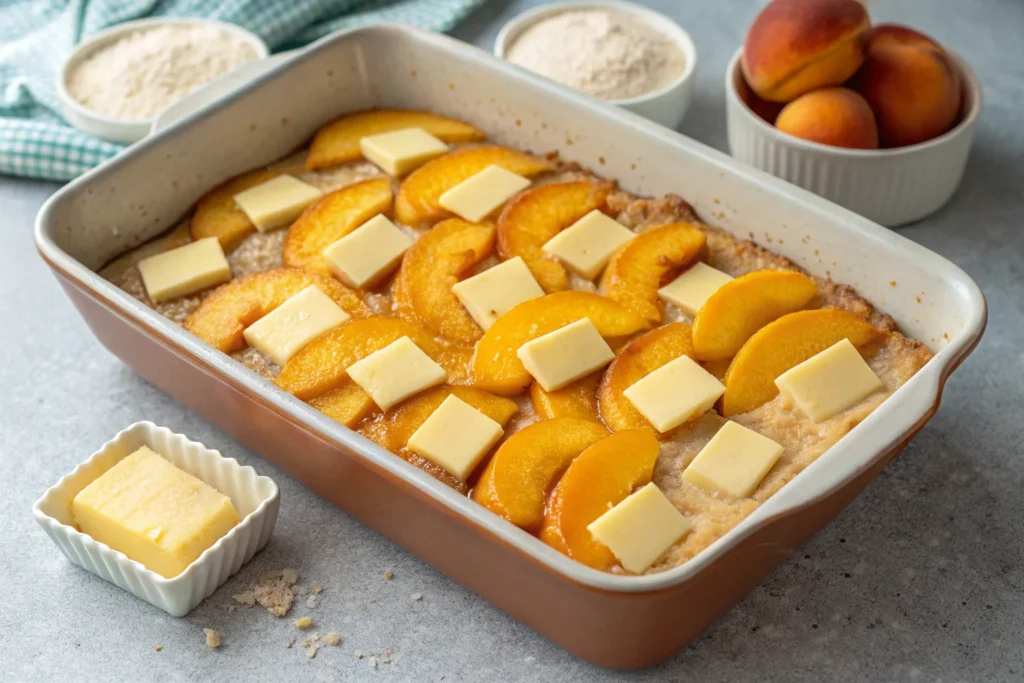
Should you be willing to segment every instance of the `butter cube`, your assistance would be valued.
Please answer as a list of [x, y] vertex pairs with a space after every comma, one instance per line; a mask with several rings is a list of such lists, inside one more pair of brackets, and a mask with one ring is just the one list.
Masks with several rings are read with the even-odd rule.
[[402, 337], [384, 348], [377, 351], [348, 367], [347, 372], [350, 378], [370, 395], [378, 407], [385, 411], [410, 396], [446, 381], [448, 373], [407, 337]]
[[731, 276], [699, 261], [670, 283], [658, 290], [659, 297], [673, 304], [689, 316], [695, 316], [707, 299], [723, 285], [733, 279]]
[[782, 454], [783, 447], [770, 439], [732, 421], [727, 421], [690, 464], [683, 473], [684, 479], [710, 492], [719, 494], [729, 499], [739, 499], [751, 495]]
[[155, 303], [159, 303], [198, 292], [216, 285], [226, 282], [231, 279], [231, 271], [218, 239], [214, 237], [208, 237], [142, 260], [137, 265], [149, 298]]
[[687, 356], [681, 356], [641, 378], [622, 393], [660, 432], [666, 432], [707, 412], [724, 392], [725, 388], [720, 381]]
[[397, 266], [406, 250], [413, 244], [413, 239], [404, 233], [383, 215], [377, 215], [352, 232], [325, 248], [322, 255], [329, 270], [339, 279], [351, 287], [366, 288], [376, 285]]
[[882, 383], [851, 342], [847, 338], [839, 342], [787, 371], [778, 377], [775, 382], [783, 396], [797, 406], [807, 417], [816, 422], [827, 419], [853, 406], [881, 387]]
[[248, 345], [264, 353], [275, 363], [282, 366], [294, 355], [315, 338], [346, 321], [351, 317], [315, 285], [310, 285], [287, 300], [281, 305], [244, 330], [244, 337]]
[[548, 241], [542, 248], [545, 253], [555, 257], [567, 267], [582, 277], [592, 280], [601, 272], [613, 255], [636, 236], [633, 232], [599, 210], [595, 209]]
[[360, 147], [364, 157], [392, 176], [401, 176], [406, 174], [433, 158], [447, 152], [449, 148], [445, 143], [421, 128], [408, 128], [400, 130], [364, 137], [360, 141]]
[[281, 175], [246, 190], [234, 196], [235, 203], [241, 209], [260, 232], [268, 232], [287, 226], [303, 212], [305, 208], [318, 199], [322, 194], [320, 190], [289, 175]]
[[647, 569], [673, 545], [689, 532], [691, 524], [654, 483], [648, 483], [645, 487], [632, 494], [587, 526], [594, 540], [607, 546], [626, 570], [639, 574]]
[[500, 317], [517, 305], [525, 301], [544, 296], [544, 291], [537, 282], [521, 257], [517, 256], [453, 286], [452, 291], [482, 329], [487, 330]]
[[589, 318], [584, 318], [526, 343], [518, 349], [517, 354], [527, 370], [545, 391], [554, 391], [605, 366], [614, 359], [614, 354], [593, 323]]
[[445, 400], [410, 437], [407, 445], [411, 450], [443, 468], [461, 481], [466, 481], [487, 452], [502, 436], [503, 430], [500, 424], [454, 395], [450, 395]]
[[240, 521], [239, 515], [229, 498], [197, 478], [181, 470], [147, 447], [141, 447], [118, 463], [78, 493], [71, 502], [71, 511], [77, 525], [82, 532], [166, 578], [177, 576]]
[[486, 218], [500, 207], [510, 198], [531, 185], [530, 180], [496, 165], [491, 165], [443, 193], [439, 199], [439, 204], [444, 208], [470, 222], [478, 222]]

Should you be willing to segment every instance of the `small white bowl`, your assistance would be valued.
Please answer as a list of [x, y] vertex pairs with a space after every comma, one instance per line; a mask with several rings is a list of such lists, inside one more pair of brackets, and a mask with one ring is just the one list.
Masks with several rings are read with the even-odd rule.
[[[278, 487], [270, 478], [257, 475], [255, 470], [170, 430], [147, 422], [138, 422], [119, 433], [86, 461], [48, 490], [32, 508], [35, 519], [70, 561], [176, 617], [185, 615], [212, 593], [265, 546], [273, 532], [279, 510], [280, 496]], [[70, 507], [75, 495], [118, 462], [142, 446], [147, 446], [181, 469], [195, 476], [229, 497], [243, 519], [176, 577], [166, 578], [76, 529]]]
[[911, 146], [876, 150], [847, 149], [811, 142], [782, 132], [756, 114], [741, 97], [739, 90], [741, 48], [731, 61], [725, 77], [728, 142], [733, 157], [819, 195], [885, 226], [894, 227], [918, 220], [938, 210], [953, 196], [963, 176], [982, 105], [981, 85], [973, 71], [958, 55], [950, 53], [962, 76], [964, 93], [962, 118], [952, 130], [931, 140]]
[[617, 100], [602, 100], [618, 106], [672, 129], [679, 127], [692, 100], [697, 71], [697, 52], [693, 40], [685, 30], [663, 14], [632, 3], [613, 0], [593, 1], [572, 0], [564, 2], [554, 2], [525, 12], [512, 19], [501, 29], [496, 38], [493, 53], [504, 60], [509, 49], [528, 27], [543, 19], [571, 10], [600, 9], [627, 14], [646, 23], [675, 42], [683, 54], [685, 62], [683, 73], [673, 82], [662, 88], [637, 97]]
[[255, 51], [257, 60], [264, 58], [269, 54], [269, 49], [258, 36], [234, 24], [208, 19], [180, 18], [154, 18], [126, 22], [100, 32], [81, 42], [67, 59], [57, 75], [55, 87], [65, 120], [76, 128], [86, 133], [117, 143], [130, 144], [142, 139], [149, 133], [154, 118], [127, 120], [105, 116], [86, 107], [72, 97], [67, 88], [67, 77], [76, 65], [96, 50], [112, 42], [124, 34], [137, 30], [170, 25], [195, 25], [216, 27], [248, 43]]

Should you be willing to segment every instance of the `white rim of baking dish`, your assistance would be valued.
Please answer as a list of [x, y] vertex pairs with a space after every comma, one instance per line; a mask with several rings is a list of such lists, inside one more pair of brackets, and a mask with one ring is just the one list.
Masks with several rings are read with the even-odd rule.
[[982, 86], [975, 72], [959, 54], [944, 47], [961, 74], [965, 95], [960, 119], [955, 126], [943, 134], [920, 143], [900, 147], [873, 149], [858, 149], [839, 147], [806, 140], [784, 132], [770, 124], [752, 110], [739, 94], [736, 87], [736, 79], [742, 77], [740, 63], [743, 52], [742, 46], [735, 53], [728, 65], [725, 77], [727, 104], [740, 111], [750, 124], [757, 128], [762, 134], [790, 147], [814, 152], [830, 154], [836, 157], [866, 159], [895, 159], [942, 145], [971, 130], [979, 117], [983, 102]]
[[[983, 333], [987, 317], [986, 301], [976, 283], [954, 263], [904, 237], [809, 192], [735, 160], [724, 153], [667, 128], [650, 126], [646, 119], [621, 108], [602, 106], [594, 99], [491, 56], [479, 49], [451, 38], [399, 24], [385, 23], [341, 30], [323, 38], [226, 97], [195, 112], [65, 186], [48, 200], [36, 218], [35, 233], [38, 251], [55, 266], [115, 306], [111, 312], [129, 324], [147, 329], [163, 343], [177, 347], [328, 441], [337, 443], [469, 520], [472, 524], [562, 576], [591, 588], [626, 593], [657, 591], [686, 581], [715, 561], [725, 548], [736, 544], [770, 521], [830, 495], [868, 469], [901, 442], [938, 403], [945, 378], [974, 347]], [[967, 304], [962, 329], [913, 377], [861, 423], [734, 528], [689, 561], [664, 572], [646, 576], [623, 576], [597, 570], [576, 562], [409, 463], [315, 410], [157, 313], [63, 252], [49, 235], [50, 214], [61, 199], [161, 141], [187, 133], [189, 126], [276, 78], [334, 42], [370, 37], [380, 32], [396, 33], [525, 83], [570, 106], [589, 108], [610, 122], [656, 138], [669, 150], [680, 147], [729, 173], [766, 186], [779, 197], [841, 218], [864, 239], [865, 248], [898, 250], [919, 261], [927, 261], [963, 294]], [[856, 455], [869, 450], [875, 457], [859, 462]], [[811, 482], [828, 472], [828, 486]], [[853, 442], [851, 434], [869, 443]]]
[[[676, 22], [659, 12], [633, 3], [616, 0], [567, 0], [543, 5], [519, 14], [504, 25], [496, 36], [493, 50], [496, 57], [505, 60], [508, 49], [525, 30], [542, 19], [568, 11], [584, 9], [598, 9], [613, 10], [639, 18], [646, 24], [670, 39], [680, 48], [686, 61], [682, 74], [668, 84], [648, 93], [630, 98], [618, 99], [608, 99], [594, 98], [619, 106], [627, 106], [647, 102], [658, 98], [695, 76], [698, 59], [695, 43], [689, 33]], [[558, 83], [562, 87], [571, 87]]]
[[58, 71], [55, 82], [56, 93], [62, 105], [74, 111], [80, 116], [93, 119], [95, 122], [125, 130], [144, 127], [146, 132], [159, 114], [141, 119], [119, 119], [102, 114], [85, 106], [73, 97], [67, 88], [67, 79], [71, 70], [87, 57], [100, 48], [112, 42], [125, 33], [171, 25], [187, 25], [216, 27], [243, 40], [256, 51], [256, 61], [266, 58], [269, 54], [269, 49], [265, 42], [254, 33], [235, 24], [212, 19], [176, 17], [157, 17], [130, 21], [121, 23], [101, 31], [80, 42]]

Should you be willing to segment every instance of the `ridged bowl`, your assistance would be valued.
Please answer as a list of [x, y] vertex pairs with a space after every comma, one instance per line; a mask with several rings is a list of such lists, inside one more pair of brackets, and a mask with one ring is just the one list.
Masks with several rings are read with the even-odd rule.
[[[280, 498], [278, 486], [270, 478], [258, 475], [255, 470], [170, 430], [148, 422], [137, 422], [119, 433], [73, 471], [44, 493], [33, 507], [34, 518], [70, 561], [174, 616], [183, 616], [211, 594], [265, 546], [273, 532], [279, 510]], [[77, 530], [69, 507], [75, 495], [122, 459], [144, 445], [229, 497], [242, 520], [175, 578], [167, 578], [159, 575], [121, 553]]]
[[963, 176], [982, 104], [981, 86], [975, 74], [958, 55], [952, 55], [963, 77], [964, 95], [961, 120], [952, 130], [929, 141], [905, 147], [876, 150], [858, 150], [835, 147], [804, 140], [780, 131], [751, 110], [739, 93], [741, 48], [730, 62], [725, 81], [728, 141], [731, 154], [737, 159], [817, 194], [882, 225], [893, 227], [919, 220], [937, 211], [953, 196]]

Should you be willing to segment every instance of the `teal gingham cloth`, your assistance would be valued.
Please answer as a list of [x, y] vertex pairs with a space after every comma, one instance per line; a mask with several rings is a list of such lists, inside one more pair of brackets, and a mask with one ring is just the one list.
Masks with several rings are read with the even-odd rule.
[[54, 86], [55, 74], [80, 40], [123, 21], [152, 17], [173, 16], [212, 18], [237, 24], [259, 35], [273, 50], [300, 46], [339, 29], [377, 21], [393, 21], [446, 32], [484, 0], [0, 0], [0, 174], [64, 181], [76, 177], [118, 153], [124, 147], [77, 131], [62, 120]]

